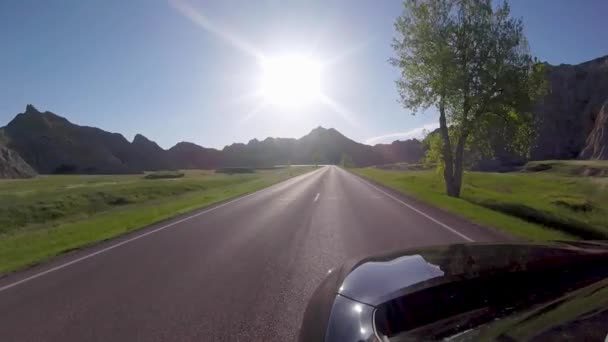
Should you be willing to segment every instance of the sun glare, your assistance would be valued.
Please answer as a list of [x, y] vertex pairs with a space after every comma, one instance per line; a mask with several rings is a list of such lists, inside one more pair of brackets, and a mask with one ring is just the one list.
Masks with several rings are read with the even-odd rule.
[[321, 67], [319, 63], [312, 59], [301, 56], [286, 56], [288, 57], [266, 58], [261, 62], [261, 92], [266, 102], [285, 108], [296, 108], [308, 105], [318, 100], [321, 93]]
[[[273, 58], [267, 55], [254, 44], [234, 32], [228, 27], [223, 26], [192, 6], [188, 0], [170, 0], [169, 2], [177, 11], [209, 33], [215, 35], [238, 50], [254, 58], [259, 62], [260, 70], [258, 82], [249, 94], [241, 94], [237, 99], [249, 98], [259, 100], [244, 116], [240, 121], [244, 123], [264, 112], [267, 106], [274, 106], [280, 109], [290, 109], [280, 113], [292, 113], [311, 104], [320, 104], [328, 107], [332, 113], [338, 114], [352, 125], [359, 125], [354, 114], [342, 103], [322, 92], [325, 90], [323, 70], [367, 46], [366, 42], [357, 46], [347, 48], [331, 58], [325, 58], [321, 61], [311, 58], [306, 55], [291, 54]], [[280, 47], [281, 51], [287, 47]]]

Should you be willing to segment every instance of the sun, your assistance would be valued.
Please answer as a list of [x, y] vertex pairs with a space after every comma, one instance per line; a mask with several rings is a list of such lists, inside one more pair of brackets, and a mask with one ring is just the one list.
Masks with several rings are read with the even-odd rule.
[[321, 65], [314, 59], [302, 56], [282, 56], [284, 57], [264, 58], [261, 62], [261, 92], [266, 102], [283, 108], [300, 108], [311, 104], [315, 102], [319, 99], [321, 92]]

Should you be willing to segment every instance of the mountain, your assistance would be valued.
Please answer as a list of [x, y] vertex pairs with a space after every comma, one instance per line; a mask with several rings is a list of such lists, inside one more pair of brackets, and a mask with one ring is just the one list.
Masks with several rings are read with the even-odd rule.
[[[608, 99], [608, 55], [577, 65], [568, 65], [564, 64], [556, 66], [547, 65], [549, 93], [541, 100], [535, 111], [540, 120], [537, 138], [532, 151], [532, 159], [536, 160], [555, 159], [571, 159], [579, 157], [588, 158], [589, 154], [581, 154], [598, 119], [602, 106]], [[608, 158], [605, 154], [603, 158]]]
[[137, 157], [130, 160], [132, 167], [138, 170], [165, 170], [173, 168], [173, 161], [170, 154], [159, 146], [159, 145], [140, 134], [137, 134], [134, 138], [129, 148], [134, 150], [137, 154]]
[[128, 159], [136, 158], [135, 150], [130, 149], [130, 143], [120, 134], [106, 132], [98, 128], [76, 125], [62, 117], [50, 112], [39, 112], [33, 105], [28, 105], [24, 113], [18, 114], [9, 124], [2, 129], [7, 141], [7, 146], [15, 151], [36, 170], [40, 173], [128, 173], [136, 170], [127, 163]]
[[221, 165], [221, 152], [215, 149], [201, 147], [201, 146], [188, 142], [180, 142], [167, 151], [171, 164], [171, 168], [178, 169], [212, 169]]
[[225, 147], [222, 151], [222, 165], [230, 167], [246, 165], [256, 167], [262, 166], [306, 163], [310, 163], [312, 159], [305, 162], [295, 154], [298, 153], [298, 140], [291, 138], [273, 138], [269, 137], [262, 141], [255, 139], [250, 140], [247, 144], [239, 143], [235, 143]]
[[422, 144], [419, 140], [396, 141], [391, 144], [380, 144], [373, 146], [362, 144], [352, 140], [343, 135], [338, 131], [332, 128], [317, 127], [308, 134], [299, 139], [277, 138], [268, 138], [262, 141], [254, 139], [245, 144], [233, 144], [223, 149], [223, 165], [228, 166], [248, 165], [255, 166], [260, 166], [284, 164], [309, 164], [314, 163], [315, 156], [321, 164], [340, 164], [343, 154], [349, 155], [355, 165], [364, 166], [401, 162], [418, 162], [424, 153]]
[[40, 112], [33, 105], [28, 105], [24, 113], [20, 113], [4, 127], [0, 129], [0, 141], [2, 141], [36, 171], [43, 174], [64, 173], [135, 173], [148, 170], [183, 169], [208, 169], [239, 166], [264, 167], [282, 164], [310, 164], [315, 162], [337, 164], [341, 161], [343, 153], [349, 155], [355, 165], [361, 166], [419, 160], [423, 153], [421, 143], [415, 140], [370, 146], [353, 141], [332, 128], [318, 127], [299, 139], [287, 138], [268, 138], [261, 141], [254, 139], [245, 144], [237, 143], [227, 146], [222, 150], [207, 148], [188, 142], [181, 142], [166, 150], [144, 136], [138, 133], [130, 143], [122, 134], [106, 132], [98, 128], [77, 125], [58, 115], [50, 112]]
[[318, 127], [297, 141], [297, 149], [293, 155], [296, 159], [297, 164], [313, 163], [316, 156], [321, 163], [336, 164], [340, 163], [343, 153], [349, 155], [352, 159], [355, 165], [365, 166], [375, 164], [381, 161], [379, 157], [373, 153], [371, 146], [362, 144], [349, 139], [333, 128], [327, 129], [322, 127]]

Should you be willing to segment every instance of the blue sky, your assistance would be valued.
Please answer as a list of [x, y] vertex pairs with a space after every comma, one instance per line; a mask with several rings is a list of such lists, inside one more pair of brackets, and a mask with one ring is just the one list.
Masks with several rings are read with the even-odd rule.
[[[270, 136], [300, 137], [319, 125], [335, 128], [357, 141], [384, 142], [419, 134], [422, 127], [433, 127], [436, 118], [432, 112], [414, 116], [398, 105], [394, 81], [399, 73], [385, 61], [392, 55], [393, 20], [402, 12], [400, 0], [282, 1], [216, 1], [114, 0], [12, 1], [0, 2], [0, 125], [4, 125], [31, 102], [40, 110], [49, 110], [64, 116], [74, 122], [124, 134], [129, 139], [139, 132], [168, 148], [180, 141], [191, 141], [204, 146], [220, 148], [227, 144]], [[511, 0], [512, 12], [516, 17], [523, 17], [532, 52], [542, 60], [552, 63], [578, 63], [608, 54], [608, 37], [605, 26], [608, 0]], [[257, 110], [260, 100], [247, 96], [258, 88], [259, 67], [256, 58], [248, 51], [253, 50], [267, 56], [290, 54], [309, 54], [321, 61], [334, 61], [322, 71], [322, 90], [335, 106], [319, 103], [302, 108], [286, 109], [270, 105]], [[197, 24], [192, 18], [203, 15], [204, 25]], [[189, 17], [183, 10], [184, 5], [192, 10]]]

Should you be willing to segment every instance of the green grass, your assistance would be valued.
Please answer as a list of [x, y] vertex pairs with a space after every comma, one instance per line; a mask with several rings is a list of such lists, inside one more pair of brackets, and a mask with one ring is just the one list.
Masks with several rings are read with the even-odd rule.
[[523, 169], [524, 172], [539, 172], [567, 176], [591, 176], [608, 177], [608, 161], [602, 160], [547, 160], [545, 161], [533, 161], [526, 164]]
[[[472, 340], [493, 341], [502, 339], [515, 341], [532, 340], [543, 332], [549, 331], [564, 324], [576, 322], [581, 317], [590, 318], [600, 313], [608, 304], [608, 279], [604, 279], [594, 284], [574, 291], [528, 311], [521, 312], [508, 317], [496, 320], [468, 334], [462, 334], [463, 339], [456, 338], [456, 340], [468, 341]], [[604, 337], [605, 331], [590, 332], [597, 336], [597, 341]]]
[[428, 203], [464, 217], [476, 223], [496, 228], [518, 237], [531, 240], [548, 240], [588, 238], [608, 239], [608, 178], [594, 177], [576, 177], [547, 172], [528, 173], [524, 172], [504, 173], [489, 173], [469, 172], [465, 173], [461, 199], [452, 198], [445, 195], [443, 179], [436, 171], [387, 171], [370, 168], [352, 170], [370, 179]]
[[185, 176], [185, 174], [181, 172], [177, 171], [160, 171], [158, 172], [151, 172], [147, 173], [144, 177], [146, 179], [168, 179], [181, 178]]
[[0, 274], [16, 270], [42, 261], [50, 257], [125, 233], [168, 218], [237, 196], [255, 191], [291, 177], [310, 171], [311, 167], [293, 167], [283, 169], [262, 171], [245, 175], [234, 175], [216, 174], [211, 171], [185, 171], [184, 177], [167, 179], [147, 179], [141, 175], [79, 176], [42, 176], [27, 180], [0, 180]]

